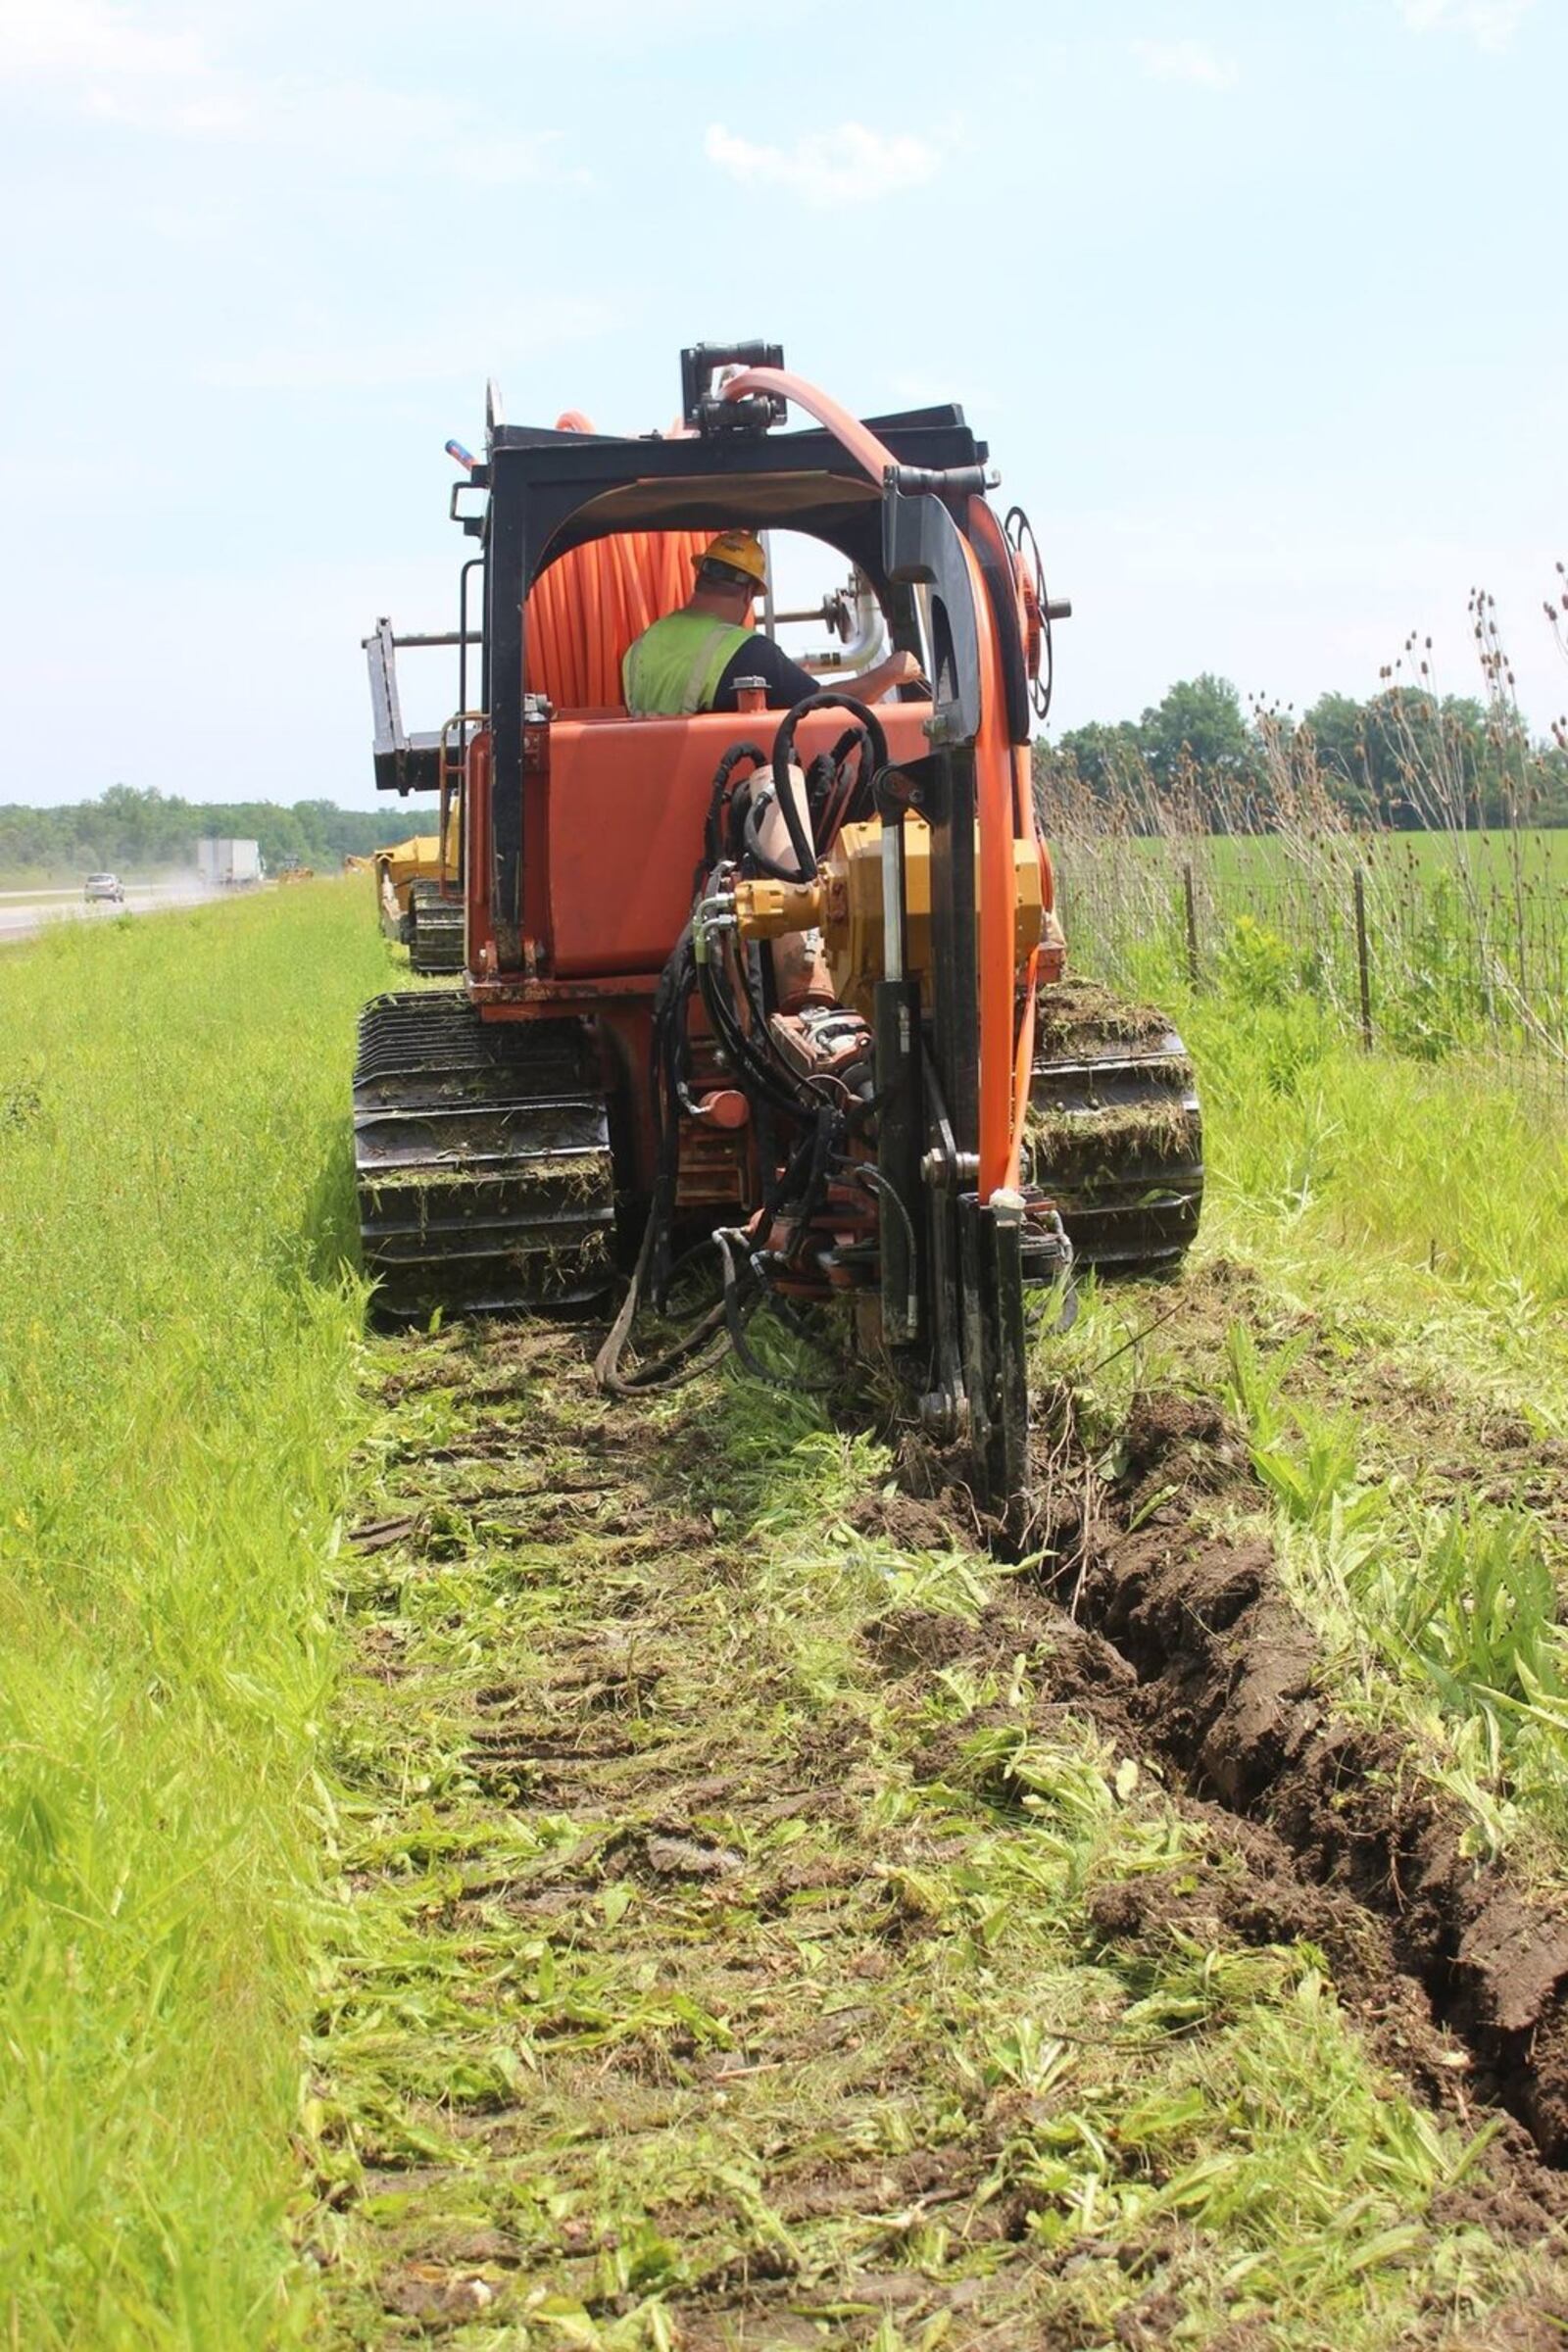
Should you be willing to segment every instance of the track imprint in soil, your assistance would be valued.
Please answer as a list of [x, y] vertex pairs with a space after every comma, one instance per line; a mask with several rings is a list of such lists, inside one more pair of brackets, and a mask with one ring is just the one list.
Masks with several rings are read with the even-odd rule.
[[[890, 1791], [862, 1705], [844, 1692], [792, 1715], [763, 1640], [725, 1612], [745, 1565], [695, 1499], [702, 1458], [593, 1396], [581, 1334], [526, 1332], [426, 1346], [386, 1383], [390, 1397], [458, 1390], [472, 1428], [394, 1463], [344, 1573], [366, 1693], [339, 1759], [359, 1816], [344, 1880], [379, 1923], [363, 1948], [348, 1922], [317, 2045], [324, 2123], [310, 2248], [325, 2270], [335, 2343], [387, 2344], [516, 2327], [520, 2345], [569, 2308], [609, 2329], [652, 2292], [668, 2294], [683, 2352], [846, 2343], [948, 2322], [947, 2344], [991, 2352], [1084, 2342], [1079, 2299], [1102, 2295], [1123, 2346], [1162, 2345], [1194, 2294], [1174, 2230], [1051, 2246], [1009, 2154], [1046, 2110], [1024, 2087], [954, 2075], [938, 1997], [890, 2009], [899, 1984], [941, 1985], [937, 1879], [963, 1844]], [[1266, 1954], [1304, 1941], [1328, 1954], [1341, 2001], [1382, 2063], [1437, 2113], [1473, 2132], [1494, 2100], [1511, 2114], [1437, 2216], [1532, 2248], [1558, 2230], [1568, 2194], [1536, 2155], [1568, 2156], [1568, 1937], [1505, 1882], [1462, 1860], [1457, 1824], [1379, 1738], [1336, 1721], [1315, 1690], [1316, 1653], [1261, 1544], [1202, 1534], [1202, 1505], [1250, 1479], [1245, 1446], [1207, 1405], [1174, 1397], [1137, 1404], [1111, 1488], [1062, 1446], [1052, 1459], [1057, 1573], [1007, 1576], [984, 1612], [890, 1603], [858, 1626], [863, 1670], [907, 1735], [910, 1789], [962, 1788], [987, 1707], [939, 1728], [928, 1699], [947, 1678], [1001, 1684], [1023, 1662], [1030, 1732], [1070, 1741], [1087, 1720], [1109, 1752], [1155, 1766], [1193, 1841], [1180, 1863], [1093, 1886], [1082, 1894], [1083, 1940], [1133, 1984], [1182, 1943]], [[975, 1548], [965, 1497], [882, 1489], [850, 1508], [850, 1529], [912, 1554]], [[1497, 2310], [1466, 2343], [1536, 2350], [1544, 2320]], [[1111, 2038], [1093, 2019], [1047, 2029], [1067, 2046]], [[1016, 1803], [1004, 1767], [973, 1817]], [[493, 1466], [517, 1509], [501, 1512], [478, 1473]], [[1270, 2344], [1247, 2321], [1204, 2341]]]

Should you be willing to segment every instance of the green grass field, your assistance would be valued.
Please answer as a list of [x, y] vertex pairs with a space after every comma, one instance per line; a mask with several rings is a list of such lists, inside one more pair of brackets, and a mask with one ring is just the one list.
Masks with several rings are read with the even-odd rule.
[[1435, 1061], [1456, 1054], [1485, 1054], [1568, 1095], [1568, 833], [1353, 833], [1305, 827], [1264, 836], [1076, 836], [1061, 847], [1063, 913], [1072, 950], [1118, 985], [1163, 995], [1193, 979], [1254, 1005], [1310, 1000], [1351, 1037], [1368, 1025], [1375, 1044], [1396, 1054]]
[[312, 1873], [312, 1777], [334, 1653], [322, 1584], [349, 1454], [364, 1425], [344, 1105], [355, 1009], [387, 972], [364, 892], [329, 886], [194, 913], [72, 928], [0, 959], [0, 2338], [19, 2345], [214, 2346], [263, 2341], [278, 2315], [305, 1973], [299, 1893]]
[[[1516, 835], [1499, 829], [1457, 834], [1430, 830], [1347, 832], [1330, 838], [1366, 863], [1431, 881], [1460, 860], [1485, 888], [1501, 891], [1510, 886], [1516, 863], [1527, 883], [1559, 884], [1568, 876], [1568, 829], [1521, 827]], [[1278, 879], [1289, 860], [1289, 844], [1277, 833], [1208, 835], [1193, 846], [1221, 877], [1241, 883], [1265, 883]], [[1141, 855], [1158, 857], [1164, 842], [1147, 837]]]
[[[480, 2348], [1070, 2343], [1108, 2352], [1171, 2343], [1321, 2352], [1546, 2346], [1568, 2324], [1559, 2236], [1465, 2051], [1380, 1991], [1377, 1930], [1348, 1934], [1304, 1879], [1262, 1929], [1240, 1924], [1257, 1854], [1065, 1674], [1075, 1648], [1043, 1590], [902, 1510], [886, 1446], [727, 1375], [646, 1415], [606, 1414], [568, 1342], [507, 1335], [365, 1342], [353, 1249], [346, 1095], [356, 1007], [394, 974], [363, 886], [323, 884], [244, 904], [51, 935], [0, 960], [0, 2338], [24, 2347], [450, 2343]], [[1069, 1338], [1041, 1340], [1040, 1373], [1111, 1466], [1139, 1394], [1223, 1401], [1250, 1473], [1193, 1503], [1213, 1543], [1266, 1544], [1315, 1642], [1322, 1701], [1396, 1743], [1400, 1781], [1454, 1804], [1468, 1854], [1556, 1906], [1568, 1870], [1568, 1659], [1558, 1619], [1568, 1542], [1568, 1125], [1469, 1064], [1361, 1055], [1312, 1002], [1239, 1003], [1211, 993], [1175, 1004], [1205, 1090], [1211, 1189], [1198, 1259], [1180, 1284], [1092, 1292]], [[713, 2314], [750, 2281], [777, 2299], [729, 2337]], [[381, 1549], [342, 1541], [364, 1519], [390, 1522]]]

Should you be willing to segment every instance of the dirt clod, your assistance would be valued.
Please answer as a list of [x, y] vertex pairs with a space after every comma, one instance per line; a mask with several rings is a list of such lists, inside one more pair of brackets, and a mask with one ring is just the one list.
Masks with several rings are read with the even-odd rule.
[[729, 1877], [744, 1867], [741, 1856], [725, 1848], [686, 1837], [652, 1835], [646, 1839], [645, 1852], [649, 1867], [659, 1876], [697, 1879]]

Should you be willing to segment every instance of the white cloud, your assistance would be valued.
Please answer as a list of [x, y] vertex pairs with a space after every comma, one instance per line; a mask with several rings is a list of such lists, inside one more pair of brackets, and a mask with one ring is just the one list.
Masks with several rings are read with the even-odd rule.
[[1224, 92], [1237, 86], [1242, 76], [1238, 63], [1195, 39], [1164, 41], [1136, 39], [1129, 45], [1147, 75], [1158, 79], [1174, 81]]
[[1507, 47], [1537, 0], [1396, 0], [1406, 26], [1421, 32], [1437, 29], [1456, 29], [1468, 32], [1482, 49], [1496, 52]]
[[485, 186], [552, 176], [553, 134], [497, 135], [466, 105], [429, 94], [404, 93], [366, 82], [317, 83], [302, 75], [247, 77], [226, 69], [192, 32], [158, 30], [125, 8], [95, 0], [0, 0], [0, 80], [51, 88], [66, 108], [92, 121], [162, 136], [287, 150], [319, 156], [353, 172], [427, 170]]
[[103, 5], [101, 0], [48, 0], [46, 7], [35, 0], [0, 0], [0, 78], [129, 76], [183, 77], [199, 75], [207, 69], [203, 49], [193, 34], [160, 32], [136, 22], [123, 9]]
[[804, 134], [788, 149], [752, 142], [715, 123], [706, 132], [705, 151], [709, 160], [751, 187], [783, 187], [813, 207], [827, 208], [843, 203], [871, 202], [931, 181], [942, 166], [940, 148], [910, 133], [883, 134], [849, 121], [829, 130]]

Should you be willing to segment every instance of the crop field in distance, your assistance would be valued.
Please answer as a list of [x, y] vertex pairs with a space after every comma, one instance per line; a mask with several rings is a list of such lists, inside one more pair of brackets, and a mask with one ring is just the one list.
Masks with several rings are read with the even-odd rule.
[[1568, 1093], [1568, 829], [1531, 822], [1532, 810], [1560, 790], [1563, 742], [1532, 747], [1513, 698], [1511, 673], [1480, 597], [1471, 599], [1488, 701], [1457, 708], [1394, 685], [1360, 712], [1358, 748], [1331, 758], [1306, 724], [1275, 710], [1255, 710], [1240, 769], [1197, 765], [1185, 751], [1157, 773], [1135, 745], [1113, 748], [1097, 774], [1081, 774], [1074, 753], [1036, 746], [1036, 799], [1044, 829], [1061, 856], [1068, 931], [1088, 946], [1102, 977], [1131, 988], [1211, 987], [1255, 1004], [1310, 1000], [1363, 1044], [1437, 1061], [1464, 1054], [1506, 1066], [1517, 1083]]
[[[1368, 1051], [1355, 969], [1224, 892], [1260, 882], [1252, 845], [1123, 841], [1062, 854], [1078, 964], [1158, 996], [1192, 1051], [1205, 1106], [1210, 1191], [1195, 1259], [1173, 1283], [1084, 1288], [1077, 1324], [1035, 1335], [1041, 1519], [1024, 1550], [1002, 1548], [847, 1352], [831, 1392], [794, 1395], [728, 1372], [638, 1407], [594, 1392], [592, 1328], [483, 1324], [368, 1337], [356, 1250], [346, 1103], [358, 1005], [407, 976], [362, 879], [148, 919], [65, 927], [0, 958], [0, 2339], [21, 2347], [453, 2346], [456, 2352], [1211, 2348], [1219, 2352], [1542, 2352], [1568, 2339], [1568, 1110], [1554, 1082], [1552, 999], [1493, 936], [1446, 997], [1387, 955]], [[1558, 897], [1550, 839], [1486, 876]], [[1200, 857], [1204, 930], [1191, 965], [1182, 868]]]
[[1514, 1081], [1568, 1096], [1568, 841], [1561, 831], [1455, 834], [1308, 829], [1245, 835], [1172, 832], [1065, 835], [1062, 903], [1072, 936], [1091, 940], [1098, 967], [1118, 984], [1169, 996], [1172, 989], [1213, 987], [1255, 1004], [1314, 1003], [1348, 1036], [1432, 1061], [1466, 1053], [1510, 1068]]

